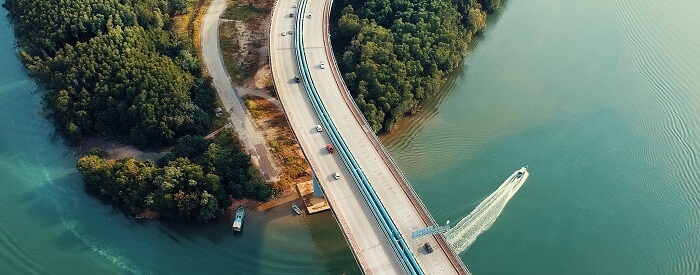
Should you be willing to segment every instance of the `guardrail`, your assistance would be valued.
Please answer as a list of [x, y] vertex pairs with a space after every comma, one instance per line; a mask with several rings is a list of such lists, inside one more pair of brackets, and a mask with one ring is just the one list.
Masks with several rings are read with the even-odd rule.
[[[344, 237], [350, 246], [353, 246], [354, 241], [351, 233], [346, 231], [346, 223], [343, 218], [342, 214], [337, 212], [334, 207], [335, 201], [333, 198], [328, 196], [323, 186], [324, 182], [317, 178], [319, 181], [322, 191], [329, 205], [334, 218], [339, 225]], [[272, 68], [271, 73], [274, 80], [276, 75], [273, 65], [273, 54], [272, 54], [275, 36], [273, 32], [275, 30], [274, 25], [275, 19], [274, 14], [277, 10], [277, 6], [279, 5], [279, 0], [275, 0], [273, 7], [273, 15], [270, 21], [269, 49], [269, 65], [270, 63]], [[316, 166], [313, 161], [309, 158], [304, 150], [300, 150], [309, 163], [310, 168], [312, 172], [312, 177], [317, 177], [319, 174], [315, 168]], [[363, 256], [353, 249], [350, 249], [359, 267], [362, 267], [362, 262]], [[301, 146], [302, 141], [295, 131], [292, 132], [295, 138], [300, 145]], [[290, 128], [293, 124], [289, 116], [285, 115], [285, 119], [290, 126]], [[285, 109], [284, 103], [279, 95], [282, 108]], [[286, 109], [284, 113], [288, 113]]]
[[338, 153], [360, 190], [377, 220], [403, 262], [407, 271], [411, 274], [423, 274], [416, 260], [396, 226], [384, 207], [358, 164], [355, 160], [346, 144], [338, 132], [316, 90], [309, 72], [303, 45], [303, 24], [305, 7], [308, 0], [300, 0], [296, 24], [294, 42], [296, 50], [296, 56], [301, 78], [314, 109], [323, 124], [327, 130], [329, 137], [338, 150]]
[[[410, 184], [408, 180], [395, 162], [392, 156], [387, 152], [385, 147], [381, 143], [379, 139], [368, 123], [354, 100], [349, 100], [355, 114], [361, 119], [361, 124], [369, 130], [367, 134], [373, 142], [374, 146], [380, 150], [383, 158], [390, 163], [398, 178], [404, 188], [412, 197], [414, 203], [418, 205], [422, 211], [424, 216], [432, 226], [438, 226], [438, 224], [434, 219], [423, 202]], [[458, 255], [447, 242], [444, 235], [440, 234], [435, 236], [438, 240], [439, 245], [452, 254], [448, 256], [457, 268], [462, 270], [466, 274], [471, 274], [468, 268], [461, 259], [458, 258]], [[326, 23], [326, 33], [328, 37], [327, 44], [331, 53], [329, 58], [333, 64], [331, 69], [339, 73], [339, 67], [335, 58], [330, 40], [330, 32], [328, 32], [328, 20]], [[337, 76], [342, 87], [339, 87], [342, 93], [348, 98], [353, 98], [343, 78]], [[327, 15], [330, 19], [331, 7], [334, 0], [328, 0]]]

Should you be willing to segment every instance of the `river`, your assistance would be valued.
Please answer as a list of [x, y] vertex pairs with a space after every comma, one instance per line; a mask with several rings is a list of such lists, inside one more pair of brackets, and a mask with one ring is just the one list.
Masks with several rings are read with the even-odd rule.
[[508, 204], [490, 229], [482, 234], [461, 256], [475, 274], [700, 274], [700, 112], [700, 1], [684, 1], [617, 0], [565, 1], [543, 0], [511, 1], [490, 24], [465, 61], [463, 69], [440, 95], [425, 105], [419, 116], [403, 120], [396, 132], [381, 139], [438, 221], [458, 221], [469, 213], [516, 169], [529, 163], [530, 177]]
[[[490, 17], [490, 25], [443, 92], [425, 105], [419, 115], [403, 120], [395, 133], [380, 137], [437, 220], [456, 222], [466, 216], [516, 169], [528, 163], [532, 174], [496, 220], [461, 256], [476, 274], [570, 274], [589, 273], [696, 274], [700, 272], [700, 116], [700, 18], [700, 2], [686, 0], [673, 3], [647, 0], [592, 1], [509, 0], [500, 14]], [[321, 274], [358, 273], [358, 268], [330, 213], [300, 217], [285, 208], [246, 215], [246, 226], [242, 235], [230, 235], [228, 219], [204, 226], [132, 220], [122, 212], [85, 194], [75, 164], [73, 150], [57, 137], [49, 122], [40, 115], [41, 95], [18, 60], [5, 10], [0, 8], [0, 103], [0, 187], [0, 274], [35, 273], [145, 273]]]
[[80, 176], [75, 168], [76, 159], [74, 153], [54, 131], [52, 125], [40, 115], [41, 95], [32, 79], [28, 77], [16, 54], [11, 26], [5, 9], [0, 9], [0, 103], [0, 154], [0, 184], [2, 191], [0, 198], [0, 274], [108, 274], [121, 273], [160, 274], [243, 274], [358, 273], [359, 269], [335, 221], [329, 212], [308, 217], [294, 216], [291, 207], [281, 207], [265, 213], [247, 212], [245, 228], [241, 235], [231, 235], [229, 219], [206, 225], [190, 225], [153, 221], [134, 221], [120, 209], [115, 209], [84, 193]]

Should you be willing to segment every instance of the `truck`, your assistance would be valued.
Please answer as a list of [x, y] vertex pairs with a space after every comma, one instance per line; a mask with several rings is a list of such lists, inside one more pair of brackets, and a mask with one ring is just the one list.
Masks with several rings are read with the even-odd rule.
[[335, 150], [332, 144], [328, 144], [327, 143], [326, 148], [329, 154], [333, 154], [335, 151]]

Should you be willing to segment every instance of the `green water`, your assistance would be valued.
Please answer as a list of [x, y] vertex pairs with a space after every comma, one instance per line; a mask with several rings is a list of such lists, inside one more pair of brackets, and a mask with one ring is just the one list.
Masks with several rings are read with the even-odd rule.
[[[420, 115], [402, 121], [397, 133], [381, 137], [437, 220], [461, 220], [517, 168], [528, 163], [532, 174], [491, 227], [461, 256], [476, 274], [569, 274], [592, 273], [615, 274], [699, 274], [700, 266], [700, 76], [700, 1], [604, 1], [509, 0], [500, 15], [491, 17], [489, 29], [472, 50], [453, 83], [423, 109]], [[183, 225], [152, 221], [136, 222], [110, 206], [84, 194], [72, 151], [53, 131], [51, 125], [39, 115], [41, 95], [16, 58], [11, 29], [4, 8], [0, 11], [0, 133], [0, 274], [37, 273], [136, 273], [321, 274], [358, 273], [358, 268], [330, 213], [296, 218], [287, 205], [266, 213], [247, 213], [243, 235], [230, 235], [227, 220], [208, 225]]]
[[0, 10], [0, 86], [0, 171], [0, 274], [50, 273], [55, 274], [103, 274], [126, 273], [192, 274], [205, 273], [248, 274], [355, 273], [359, 271], [338, 227], [329, 212], [309, 217], [293, 216], [290, 204], [266, 213], [247, 213], [245, 228], [241, 235], [231, 235], [229, 221], [225, 219], [210, 225], [188, 225], [164, 223], [154, 221], [136, 222], [119, 211], [83, 193], [80, 177], [74, 167], [76, 160], [71, 149], [54, 132], [50, 123], [39, 115], [41, 97], [34, 82], [27, 76], [13, 49], [12, 31], [4, 9]]
[[467, 58], [464, 69], [440, 97], [426, 105], [420, 116], [403, 121], [397, 132], [381, 138], [438, 221], [458, 221], [498, 187], [504, 179], [521, 166], [529, 164], [531, 176], [494, 223], [461, 257], [476, 274], [700, 274], [700, 79], [700, 1], [565, 1], [543, 0], [509, 1]]

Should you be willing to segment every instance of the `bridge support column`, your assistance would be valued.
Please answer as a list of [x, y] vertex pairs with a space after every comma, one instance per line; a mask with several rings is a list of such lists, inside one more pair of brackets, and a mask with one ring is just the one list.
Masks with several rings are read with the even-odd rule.
[[324, 197], [321, 187], [316, 174], [313, 174], [312, 177], [314, 193], [314, 196], [320, 198]]

